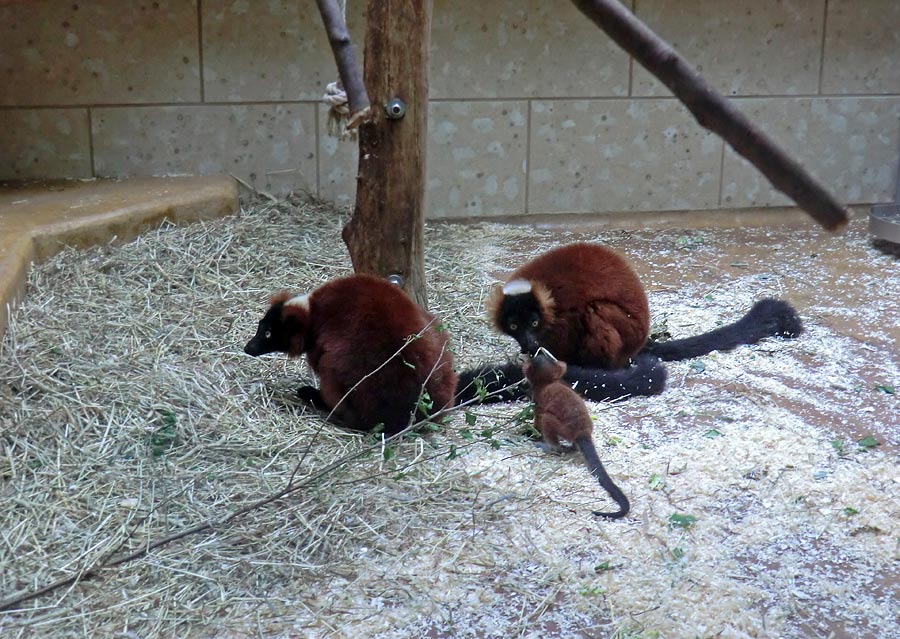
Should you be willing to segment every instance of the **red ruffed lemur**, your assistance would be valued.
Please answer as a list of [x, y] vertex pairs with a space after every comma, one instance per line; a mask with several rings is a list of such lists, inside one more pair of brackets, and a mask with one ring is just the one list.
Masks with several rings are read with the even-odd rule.
[[[633, 395], [652, 395], [663, 391], [666, 372], [660, 362], [686, 359], [703, 355], [715, 350], [728, 351], [742, 344], [752, 344], [771, 336], [796, 337], [804, 330], [796, 311], [785, 301], [769, 298], [759, 300], [740, 320], [694, 337], [659, 342], [649, 341], [650, 315], [646, 292], [637, 275], [622, 257], [610, 249], [596, 244], [574, 243], [548, 251], [515, 270], [505, 284], [495, 289], [488, 303], [488, 311], [497, 329], [516, 339], [523, 353], [532, 354], [541, 346], [569, 365], [565, 380], [588, 399], [607, 399]], [[499, 366], [486, 366], [464, 372], [460, 377], [458, 401], [473, 399], [477, 379], [492, 392], [521, 381], [521, 374], [513, 363]], [[508, 391], [495, 393], [494, 398], [500, 400], [522, 397], [521, 386]]]
[[335, 423], [356, 430], [368, 431], [380, 426], [387, 435], [401, 431], [412, 423], [452, 406], [457, 381], [447, 332], [437, 325], [434, 317], [415, 303], [397, 286], [385, 280], [366, 275], [355, 275], [330, 281], [306, 295], [296, 296], [284, 291], [273, 295], [268, 310], [259, 322], [257, 332], [244, 348], [247, 354], [257, 356], [273, 352], [283, 352], [292, 358], [306, 353], [310, 366], [319, 378], [319, 388], [304, 386], [297, 391], [301, 398], [328, 412]]
[[556, 360], [543, 349], [539, 349], [529, 362], [524, 363], [523, 372], [531, 387], [534, 405], [535, 427], [541, 434], [545, 444], [553, 449], [559, 449], [561, 440], [566, 440], [580, 449], [591, 472], [620, 508], [615, 512], [592, 511], [594, 515], [610, 518], [622, 518], [629, 512], [630, 506], [628, 499], [606, 472], [596, 450], [592, 437], [593, 421], [583, 400], [568, 384], [561, 381], [566, 370], [566, 363]]

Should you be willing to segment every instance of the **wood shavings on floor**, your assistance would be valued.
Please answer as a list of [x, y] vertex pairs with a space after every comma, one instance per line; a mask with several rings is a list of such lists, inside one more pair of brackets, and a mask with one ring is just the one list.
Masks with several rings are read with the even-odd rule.
[[629, 231], [439, 224], [428, 226], [426, 250], [430, 303], [452, 333], [459, 367], [499, 360], [516, 352], [511, 340], [494, 334], [483, 312], [483, 302], [495, 278], [545, 248], [576, 239], [604, 242], [627, 254], [648, 286], [654, 318], [680, 337], [738, 318], [759, 296], [784, 296], [798, 307], [808, 330], [799, 340], [774, 340], [669, 366], [669, 388], [660, 396], [592, 406], [598, 447], [610, 473], [631, 499], [633, 511], [624, 521], [602, 522], [588, 512], [609, 505], [577, 455], [546, 455], [523, 436], [523, 403], [459, 410], [442, 432], [406, 440], [350, 459], [375, 440], [332, 428], [293, 398], [294, 389], [311, 375], [304, 364], [275, 357], [251, 359], [241, 352], [274, 289], [303, 292], [350, 270], [335, 212], [314, 204], [265, 204], [228, 219], [151, 232], [128, 244], [62, 253], [35, 270], [0, 348], [0, 495], [0, 594], [34, 588], [212, 517], [217, 518], [280, 488], [294, 475], [309, 487], [241, 517], [0, 615], [2, 637], [381, 637], [385, 638], [590, 637], [900, 637], [900, 465], [898, 257], [875, 249], [859, 228], [836, 238], [808, 228], [683, 231]]

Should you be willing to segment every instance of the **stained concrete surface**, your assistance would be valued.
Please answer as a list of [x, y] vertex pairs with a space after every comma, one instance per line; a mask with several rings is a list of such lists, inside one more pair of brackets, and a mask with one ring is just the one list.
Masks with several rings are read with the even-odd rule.
[[[674, 337], [686, 337], [712, 328], [669, 314], [667, 302], [696, 299], [699, 305], [714, 295], [728, 301], [719, 321], [733, 321], [750, 301], [766, 294], [784, 298], [797, 307], [809, 335], [835, 341], [834, 361], [826, 362], [811, 352], [799, 356], [806, 371], [785, 371], [779, 380], [798, 391], [796, 397], [774, 399], [805, 419], [853, 442], [872, 434], [882, 445], [900, 450], [900, 245], [873, 239], [867, 231], [866, 209], [858, 208], [847, 232], [833, 236], [795, 210], [760, 212], [746, 217], [747, 226], [741, 226], [741, 215], [727, 216], [716, 220], [728, 228], [710, 228], [713, 218], [705, 214], [678, 216], [655, 220], [652, 228], [635, 228], [635, 217], [591, 224], [543, 225], [535, 234], [535, 243], [518, 241], [509, 250], [510, 257], [493, 275], [500, 278], [535, 252], [565, 242], [590, 240], [617, 228], [613, 246], [628, 256], [648, 290], [655, 318], [667, 318]], [[702, 380], [689, 375], [679, 382], [688, 387]], [[857, 363], [862, 358], [872, 365], [861, 372]]]
[[31, 263], [49, 258], [65, 246], [85, 247], [118, 239], [129, 239], [166, 221], [185, 223], [235, 213], [239, 207], [237, 183], [227, 175], [199, 177], [139, 178], [127, 180], [95, 180], [0, 184], [0, 336], [5, 328], [9, 307], [24, 293], [26, 276]]

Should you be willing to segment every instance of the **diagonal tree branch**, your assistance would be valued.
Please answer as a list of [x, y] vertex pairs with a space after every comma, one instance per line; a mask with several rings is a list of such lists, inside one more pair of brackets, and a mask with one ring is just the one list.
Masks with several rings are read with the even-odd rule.
[[341, 11], [334, 0], [316, 0], [319, 11], [323, 21], [337, 67], [341, 83], [347, 95], [350, 113], [347, 128], [351, 129], [358, 125], [368, 114], [370, 105], [369, 98], [363, 80], [361, 68], [357, 61], [352, 43]]
[[846, 208], [835, 199], [831, 193], [725, 98], [708, 84], [674, 49], [652, 31], [617, 0], [572, 0], [574, 5], [644, 67], [668, 87], [673, 93], [692, 113], [700, 125], [722, 137], [734, 150], [753, 164], [774, 186], [792, 199], [821, 225], [831, 231], [841, 230], [847, 225], [850, 215]]

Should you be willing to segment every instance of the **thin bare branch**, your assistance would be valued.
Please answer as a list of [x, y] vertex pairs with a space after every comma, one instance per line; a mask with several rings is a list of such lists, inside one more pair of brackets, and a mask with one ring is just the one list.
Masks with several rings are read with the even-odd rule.
[[369, 112], [370, 101], [363, 80], [361, 68], [357, 61], [354, 48], [342, 14], [335, 0], [317, 0], [317, 5], [325, 27], [332, 50], [342, 85], [347, 95], [350, 112], [347, 128], [351, 129], [357, 126], [366, 116]]

